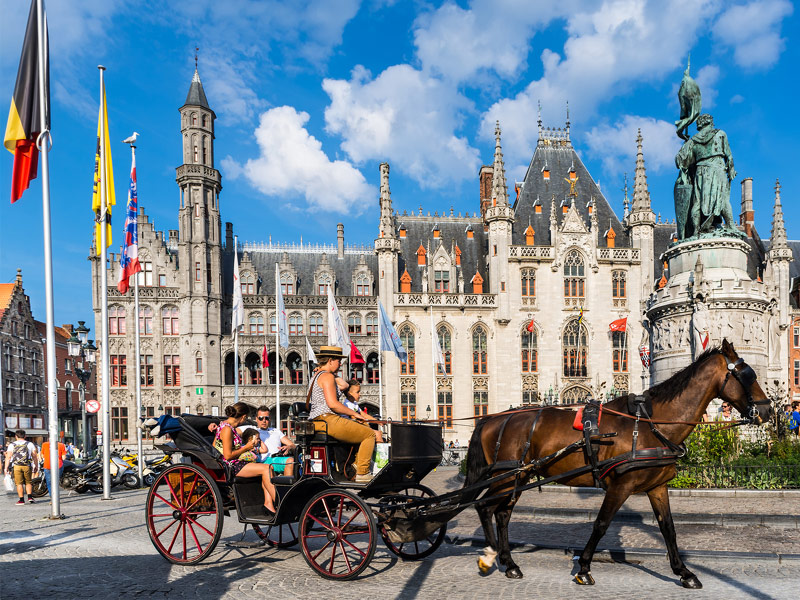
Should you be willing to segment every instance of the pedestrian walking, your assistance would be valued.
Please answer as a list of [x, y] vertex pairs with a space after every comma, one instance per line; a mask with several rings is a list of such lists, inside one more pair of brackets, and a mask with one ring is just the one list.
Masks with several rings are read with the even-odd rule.
[[38, 471], [39, 458], [36, 448], [33, 443], [26, 441], [26, 434], [24, 430], [16, 430], [15, 435], [15, 441], [10, 444], [6, 454], [6, 461], [5, 474], [9, 474], [13, 468], [13, 475], [17, 488], [18, 498], [17, 505], [25, 505], [24, 492], [27, 493], [29, 503], [35, 502], [32, 496], [32, 475]]
[[[49, 446], [49, 440], [42, 445], [42, 454], [44, 465], [44, 475], [48, 492], [52, 499], [51, 484], [50, 457]], [[55, 485], [58, 485], [63, 471], [64, 458], [67, 452], [66, 447], [63, 443], [58, 442], [58, 448], [57, 452], [58, 456], [58, 479]]]
[[796, 436], [800, 435], [800, 401], [794, 401], [792, 404], [792, 411], [789, 420], [789, 428], [790, 432]]

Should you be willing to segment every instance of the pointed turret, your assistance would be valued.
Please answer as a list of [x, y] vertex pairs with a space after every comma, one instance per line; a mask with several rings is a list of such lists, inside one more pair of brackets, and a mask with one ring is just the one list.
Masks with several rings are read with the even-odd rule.
[[634, 183], [632, 213], [650, 211], [651, 207], [650, 196], [648, 188], [646, 170], [642, 147], [642, 139], [641, 130], [639, 129], [637, 135], [637, 153]]
[[623, 208], [623, 220], [627, 220], [630, 211], [629, 209], [628, 184], [627, 175], [627, 171], [624, 175], [624, 185], [623, 189], [624, 193]]
[[776, 180], [775, 189], [775, 197], [773, 214], [771, 240], [771, 250], [775, 250], [788, 248], [787, 239], [783, 215], [780, 192], [781, 186], [779, 180]]
[[380, 229], [379, 233], [381, 238], [391, 239], [395, 237], [393, 213], [392, 206], [391, 193], [389, 185], [389, 173], [390, 169], [389, 164], [384, 162], [380, 164]]
[[[395, 229], [395, 219], [392, 207], [391, 193], [389, 185], [389, 177], [390, 167], [388, 163], [384, 162], [379, 165], [380, 179], [380, 196], [379, 200], [380, 210], [379, 236], [375, 241], [375, 249], [378, 256], [379, 270], [381, 274], [378, 290], [379, 298], [391, 315], [394, 308], [394, 292], [398, 290], [410, 289], [410, 280], [398, 279], [398, 256], [401, 242], [398, 238]], [[401, 237], [405, 237], [405, 227], [403, 226], [400, 233]], [[399, 283], [399, 288], [395, 288]]]
[[507, 187], [501, 142], [501, 130], [499, 121], [496, 121], [495, 132], [496, 143], [495, 148], [493, 168], [492, 201], [495, 206], [508, 205]]
[[206, 109], [210, 109], [203, 87], [202, 83], [200, 79], [197, 65], [191, 82], [189, 91], [187, 95], [186, 101], [184, 106], [198, 106]]

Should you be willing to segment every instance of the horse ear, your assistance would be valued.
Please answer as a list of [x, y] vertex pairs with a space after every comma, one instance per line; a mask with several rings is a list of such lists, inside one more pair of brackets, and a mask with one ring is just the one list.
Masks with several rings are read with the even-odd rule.
[[732, 343], [728, 342], [727, 338], [724, 338], [722, 342], [721, 349], [724, 354], [729, 355], [737, 356], [736, 352]]

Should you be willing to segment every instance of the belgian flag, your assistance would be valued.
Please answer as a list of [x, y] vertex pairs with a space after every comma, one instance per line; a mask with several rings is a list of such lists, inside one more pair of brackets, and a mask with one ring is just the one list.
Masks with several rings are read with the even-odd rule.
[[[4, 145], [14, 156], [11, 197], [12, 204], [18, 200], [29, 186], [31, 180], [36, 178], [39, 152], [36, 146], [37, 137], [42, 131], [42, 114], [44, 114], [45, 129], [50, 129], [49, 99], [49, 45], [46, 20], [44, 16], [44, 49], [43, 56], [39, 56], [38, 12], [36, 0], [32, 0], [23, 45], [15, 87], [10, 109], [4, 140]], [[44, 106], [41, 106], [38, 68], [40, 60], [44, 71]]]

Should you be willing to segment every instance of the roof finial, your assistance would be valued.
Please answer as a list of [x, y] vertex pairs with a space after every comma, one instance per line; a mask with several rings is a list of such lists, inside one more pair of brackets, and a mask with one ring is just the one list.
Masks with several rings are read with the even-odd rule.
[[624, 191], [623, 210], [623, 218], [627, 218], [629, 211], [628, 186], [627, 175], [627, 171], [624, 174], [624, 185], [622, 189]]
[[499, 120], [496, 122], [495, 131], [496, 143], [493, 168], [492, 197], [493, 201], [498, 205], [508, 205], [507, 189], [504, 164], [501, 143], [501, 130]]
[[569, 107], [569, 103], [567, 99], [566, 104], [566, 128], [565, 126], [566, 136], [567, 140], [569, 140], [570, 132], [570, 122]]
[[775, 195], [771, 239], [771, 249], [788, 248], [787, 239], [782, 209], [782, 205], [780, 193], [781, 185], [778, 179], [776, 179], [775, 188]]
[[641, 129], [637, 129], [637, 152], [634, 183], [632, 212], [651, 211], [651, 205], [644, 158], [643, 156]]
[[195, 54], [194, 56], [196, 71], [198, 70], [198, 56], [199, 48], [197, 45], [195, 48]]
[[541, 101], [537, 99], [538, 111], [538, 115], [537, 119], [538, 127], [538, 132], [539, 140], [541, 140], [542, 136], [543, 127], [542, 123], [541, 110]]

